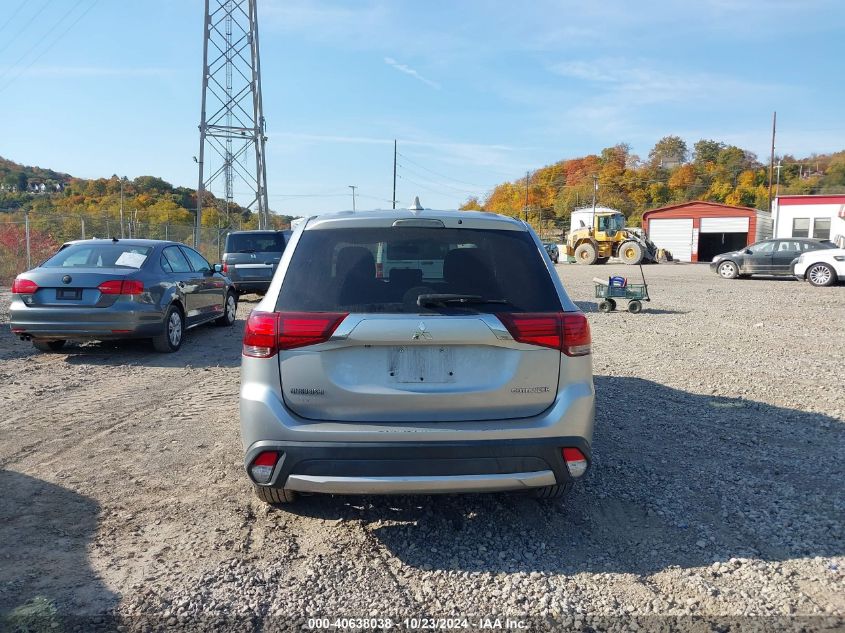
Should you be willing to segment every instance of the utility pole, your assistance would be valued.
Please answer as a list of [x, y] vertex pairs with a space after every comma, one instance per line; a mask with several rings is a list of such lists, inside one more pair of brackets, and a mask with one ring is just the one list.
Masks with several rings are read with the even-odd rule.
[[768, 194], [769, 210], [772, 211], [772, 191], [773, 177], [774, 161], [775, 147], [776, 125], [776, 110], [773, 114], [772, 137], [770, 163], [769, 175]]
[[357, 189], [357, 186], [350, 185], [348, 186], [352, 191], [352, 195], [353, 211], [356, 211], [356, 209], [355, 190]]
[[121, 177], [120, 184], [120, 216], [121, 236], [122, 240], [125, 236], [124, 229], [124, 181]]
[[[235, 178], [250, 191], [251, 201], [245, 206], [257, 213], [259, 229], [269, 226], [269, 209], [267, 196], [265, 144], [267, 140], [262, 98], [257, 11], [257, 0], [205, 0], [202, 89], [197, 199], [194, 245], [199, 246], [202, 221], [202, 196], [217, 180], [222, 178], [227, 211], [233, 203]], [[206, 176], [204, 171], [206, 145], [223, 164]], [[247, 162], [252, 155], [255, 164], [248, 167]]]
[[392, 208], [396, 210], [396, 190], [397, 168], [397, 141], [395, 138], [394, 143], [394, 151], [393, 174], [393, 191]]
[[529, 192], [529, 182], [530, 172], [526, 170], [525, 191], [525, 198], [524, 211], [524, 219], [527, 223], [528, 219]]

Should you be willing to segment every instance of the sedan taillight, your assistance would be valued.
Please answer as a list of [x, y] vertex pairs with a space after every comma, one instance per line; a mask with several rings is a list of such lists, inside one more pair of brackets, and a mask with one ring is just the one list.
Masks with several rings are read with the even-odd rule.
[[101, 294], [112, 295], [139, 295], [143, 293], [144, 289], [143, 282], [135, 280], [109, 280], [101, 283], [98, 288]]
[[14, 281], [11, 290], [12, 293], [17, 294], [34, 294], [40, 287], [34, 282], [30, 280], [17, 277]]

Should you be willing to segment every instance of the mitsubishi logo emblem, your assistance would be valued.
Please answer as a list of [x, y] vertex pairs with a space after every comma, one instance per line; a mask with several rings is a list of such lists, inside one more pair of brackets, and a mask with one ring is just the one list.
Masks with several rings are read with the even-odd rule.
[[412, 336], [412, 340], [432, 340], [432, 335], [427, 331], [425, 323], [421, 321], [418, 325], [417, 329]]

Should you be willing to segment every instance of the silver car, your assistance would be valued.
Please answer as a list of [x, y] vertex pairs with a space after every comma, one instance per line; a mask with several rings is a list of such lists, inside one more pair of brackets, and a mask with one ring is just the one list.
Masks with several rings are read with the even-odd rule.
[[[591, 459], [594, 406], [590, 329], [585, 317], [567, 296], [538, 238], [525, 223], [503, 216], [477, 212], [395, 210], [314, 216], [295, 230], [266, 296], [251, 313], [244, 333], [241, 372], [240, 415], [246, 469], [260, 499], [273, 504], [293, 501], [297, 493], [434, 493], [531, 490], [541, 497], [559, 497], [585, 474]], [[442, 258], [436, 265], [413, 264], [386, 272], [375, 265], [379, 252], [394, 261], [391, 250], [412, 243]]]
[[13, 298], [10, 308], [10, 325], [12, 333], [24, 340], [30, 340], [40, 351], [58, 351], [70, 340], [150, 338], [156, 350], [163, 352], [177, 351], [181, 346], [185, 329], [211, 321], [230, 327], [236, 320], [237, 296], [230, 281], [223, 275], [219, 264], [213, 266], [192, 248], [170, 241], [123, 239], [81, 240], [66, 244], [52, 257], [37, 267], [18, 276], [12, 287]]

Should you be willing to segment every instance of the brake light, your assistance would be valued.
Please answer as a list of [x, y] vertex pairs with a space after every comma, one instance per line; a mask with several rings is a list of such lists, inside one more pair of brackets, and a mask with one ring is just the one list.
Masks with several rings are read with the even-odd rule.
[[14, 281], [11, 290], [12, 293], [17, 294], [34, 294], [40, 287], [34, 282], [30, 280], [17, 277]]
[[222, 272], [225, 273], [223, 274], [228, 273], [228, 264], [227, 262], [223, 262], [222, 267]]
[[144, 289], [143, 282], [135, 280], [107, 280], [98, 285], [98, 289], [101, 294], [112, 295], [139, 295], [143, 293]]
[[375, 277], [378, 279], [382, 279], [384, 276], [384, 266], [382, 262], [376, 262], [375, 267]]
[[582, 356], [591, 354], [591, 331], [586, 317], [582, 312], [561, 313], [562, 339], [563, 345], [562, 349], [563, 353], [569, 356]]
[[574, 477], [580, 477], [586, 472], [588, 463], [584, 455], [579, 449], [569, 447], [562, 450], [563, 457], [571, 476]]
[[248, 318], [244, 332], [242, 352], [244, 356], [259, 358], [269, 358], [277, 353], [278, 313], [272, 313], [253, 311]]
[[271, 478], [273, 470], [278, 460], [278, 453], [274, 451], [266, 451], [259, 454], [251, 466], [250, 471], [256, 482], [261, 483], [267, 483]]
[[581, 356], [591, 354], [591, 336], [588, 322], [582, 312], [572, 313], [500, 313], [496, 315], [509, 331], [515, 341], [559, 350], [568, 356]]
[[292, 312], [271, 313], [265, 312], [254, 312], [249, 315], [244, 333], [242, 352], [244, 356], [259, 358], [270, 358], [280, 350], [288, 350], [321, 343], [330, 339], [332, 335], [348, 313], [314, 313]]
[[324, 342], [330, 339], [332, 335], [348, 313], [311, 313], [283, 312], [279, 315], [278, 349], [292, 349]]

